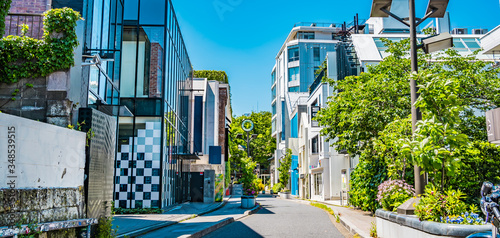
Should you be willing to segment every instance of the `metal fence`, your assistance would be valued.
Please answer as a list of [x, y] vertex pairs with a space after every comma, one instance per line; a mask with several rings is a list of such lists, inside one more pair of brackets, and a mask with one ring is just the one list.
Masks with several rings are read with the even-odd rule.
[[21, 24], [25, 24], [29, 26], [28, 33], [27, 31], [26, 36], [37, 39], [42, 39], [44, 31], [43, 30], [43, 15], [39, 14], [14, 13], [9, 13], [6, 17], [5, 22], [5, 29], [4, 36], [13, 35], [18, 36], [22, 36], [22, 29]]

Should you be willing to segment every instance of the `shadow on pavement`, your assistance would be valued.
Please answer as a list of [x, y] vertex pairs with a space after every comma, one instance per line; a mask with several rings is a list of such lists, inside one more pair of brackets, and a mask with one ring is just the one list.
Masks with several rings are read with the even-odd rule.
[[264, 237], [243, 223], [239, 221], [230, 224], [220, 229], [206, 235], [207, 236], [202, 236], [205, 238], [234, 237], [240, 238], [238, 237], [253, 238], [260, 238]]

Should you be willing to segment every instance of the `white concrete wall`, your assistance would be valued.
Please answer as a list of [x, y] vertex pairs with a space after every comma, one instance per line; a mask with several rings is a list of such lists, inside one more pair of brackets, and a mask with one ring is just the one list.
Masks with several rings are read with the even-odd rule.
[[86, 134], [81, 132], [6, 114], [0, 112], [0, 149], [0, 188], [33, 188], [69, 188], [83, 186], [84, 178]]

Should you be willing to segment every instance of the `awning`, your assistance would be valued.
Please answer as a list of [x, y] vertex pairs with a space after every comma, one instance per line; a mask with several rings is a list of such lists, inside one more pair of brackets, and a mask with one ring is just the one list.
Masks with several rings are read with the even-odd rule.
[[200, 159], [197, 154], [191, 153], [187, 153], [185, 154], [177, 154], [179, 157], [179, 159], [184, 160], [200, 160]]

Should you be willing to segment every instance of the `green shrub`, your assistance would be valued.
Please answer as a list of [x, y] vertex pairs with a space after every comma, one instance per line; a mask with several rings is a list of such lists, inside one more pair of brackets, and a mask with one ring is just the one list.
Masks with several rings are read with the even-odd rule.
[[283, 187], [284, 186], [280, 183], [275, 183], [272, 188], [272, 189], [274, 193], [281, 192], [281, 190]]
[[376, 199], [385, 210], [392, 211], [396, 211], [397, 207], [398, 207], [410, 198], [415, 196], [415, 191], [413, 187], [402, 180], [388, 180], [378, 186], [378, 190], [377, 199]]
[[349, 200], [350, 204], [361, 209], [361, 210], [374, 212], [376, 209], [380, 208], [380, 204], [376, 201], [378, 190], [378, 185], [388, 179], [387, 171], [387, 167], [383, 159], [374, 158], [369, 156], [365, 152], [362, 156], [359, 163], [351, 174], [351, 190], [349, 193]]
[[[80, 18], [79, 13], [69, 8], [63, 8], [61, 9], [53, 9], [44, 13], [44, 35], [43, 40], [34, 39], [26, 36], [9, 36], [5, 37], [0, 40], [0, 82], [9, 83], [15, 83], [23, 78], [34, 78], [46, 76], [56, 71], [67, 69], [74, 65], [73, 50], [78, 44], [77, 36], [75, 31], [76, 23]], [[27, 27], [23, 27], [24, 33]]]
[[[469, 206], [464, 202], [462, 200], [466, 195], [459, 190], [450, 189], [443, 193], [439, 191], [436, 187], [430, 184], [426, 187], [425, 192], [420, 201], [415, 207], [415, 213], [419, 218], [421, 220], [427, 221], [442, 222], [464, 224], [482, 224], [483, 222], [474, 212], [478, 209], [473, 205]], [[471, 217], [476, 217], [472, 221]]]
[[228, 77], [225, 71], [207, 70], [197, 70], [195, 71], [194, 72], [194, 77], [197, 78], [207, 78], [209, 81], [212, 80], [218, 81], [222, 83], [228, 83]]
[[119, 208], [115, 208], [114, 210], [115, 214], [159, 214], [163, 213], [163, 210], [159, 208]]

